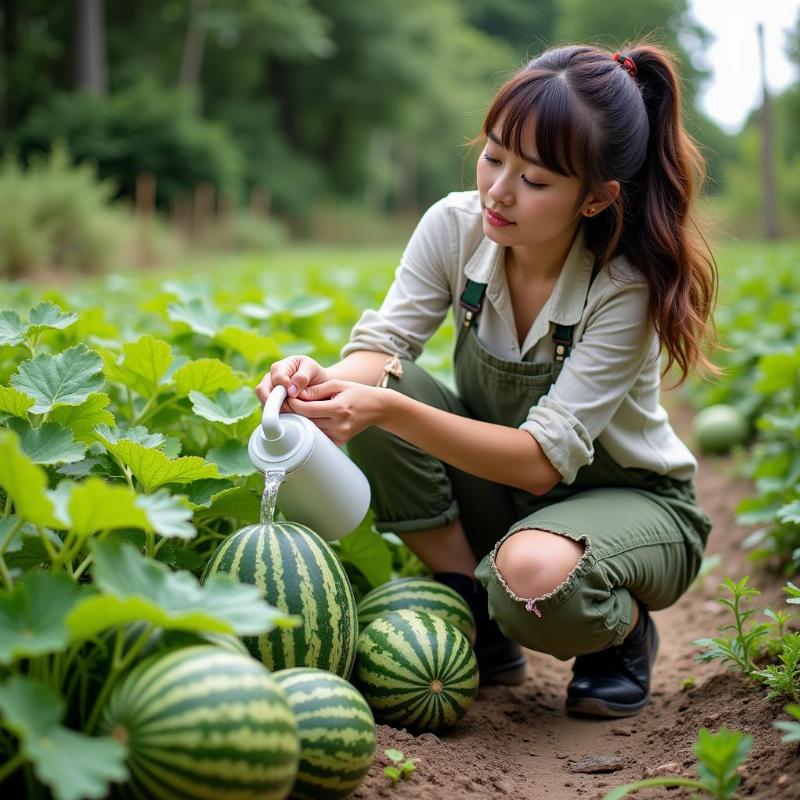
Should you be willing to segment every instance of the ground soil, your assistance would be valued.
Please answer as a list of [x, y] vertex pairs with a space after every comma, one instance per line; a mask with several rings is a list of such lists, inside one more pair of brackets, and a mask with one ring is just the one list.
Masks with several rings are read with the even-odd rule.
[[[739, 499], [752, 494], [752, 483], [742, 477], [735, 456], [699, 458], [700, 466], [696, 481], [698, 501], [715, 521], [706, 555], [719, 554], [721, 564], [670, 608], [653, 613], [662, 642], [653, 675], [652, 703], [637, 716], [621, 720], [579, 719], [566, 716], [563, 709], [564, 692], [571, 675], [570, 664], [530, 650], [527, 681], [516, 687], [483, 687], [475, 704], [454, 729], [440, 736], [429, 733], [417, 735], [379, 724], [377, 756], [370, 772], [352, 797], [439, 800], [511, 797], [556, 800], [599, 800], [612, 787], [658, 773], [695, 777], [697, 760], [691, 749], [701, 726], [714, 731], [725, 725], [753, 735], [753, 748], [742, 770], [741, 798], [800, 798], [800, 747], [780, 743], [781, 732], [772, 726], [774, 719], [789, 719], [780, 701], [766, 701], [766, 690], [715, 662], [704, 664], [693, 659], [699, 651], [691, 640], [716, 635], [717, 626], [728, 621], [726, 609], [714, 601], [723, 577], [751, 576], [751, 583], [764, 593], [756, 601], [759, 607], [785, 608], [782, 576], [768, 565], [755, 566], [740, 543], [754, 529], [736, 524], [734, 509]], [[393, 747], [418, 760], [416, 772], [393, 787], [382, 771], [389, 761], [382, 751]], [[612, 755], [623, 759], [625, 767], [605, 774], [572, 773], [569, 768], [585, 756]], [[678, 399], [662, 397], [675, 431], [690, 444], [692, 411]], [[632, 795], [649, 799], [689, 800], [686, 790], [657, 788]], [[694, 688], [682, 688], [682, 679], [695, 676]]]

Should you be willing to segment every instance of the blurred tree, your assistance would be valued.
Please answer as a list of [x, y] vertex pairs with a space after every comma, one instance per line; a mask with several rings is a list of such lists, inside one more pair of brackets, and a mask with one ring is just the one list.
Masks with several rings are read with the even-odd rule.
[[558, 0], [538, 0], [534, 4], [528, 0], [494, 0], [490, 3], [485, 0], [460, 0], [468, 22], [489, 35], [509, 43], [518, 53], [523, 60], [528, 53], [532, 55], [554, 40], [558, 14]]
[[105, 44], [104, 0], [74, 0], [74, 15], [75, 29], [74, 50], [76, 66], [76, 88], [97, 96], [105, 95], [107, 86], [107, 74]]

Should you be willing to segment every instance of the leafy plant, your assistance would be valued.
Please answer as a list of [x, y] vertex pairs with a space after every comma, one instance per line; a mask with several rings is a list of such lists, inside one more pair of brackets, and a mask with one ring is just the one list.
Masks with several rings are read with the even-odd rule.
[[604, 796], [603, 800], [618, 800], [632, 793], [646, 788], [662, 786], [673, 786], [693, 789], [718, 800], [733, 800], [742, 778], [737, 771], [746, 758], [752, 746], [752, 736], [735, 730], [729, 730], [724, 726], [716, 733], [711, 733], [706, 727], [700, 730], [693, 750], [698, 758], [698, 779], [666, 776], [651, 778], [614, 788]]
[[791, 743], [800, 742], [800, 705], [794, 704], [790, 704], [784, 707], [785, 712], [793, 716], [795, 720], [788, 721], [780, 720], [773, 722], [774, 727], [786, 732], [781, 741], [785, 743]]
[[394, 764], [384, 768], [384, 775], [391, 779], [391, 784], [395, 785], [401, 778], [405, 778], [416, 770], [415, 762], [420, 759], [407, 759], [401, 751], [394, 749], [385, 749], [384, 753]]
[[755, 671], [754, 675], [761, 679], [770, 689], [767, 695], [767, 700], [784, 696], [800, 704], [800, 631], [785, 635], [780, 641], [782, 648], [779, 655], [780, 665], [769, 665], [763, 669]]
[[707, 662], [714, 659], [718, 659], [734, 668], [738, 668], [750, 678], [756, 669], [753, 658], [758, 652], [759, 642], [770, 632], [770, 626], [765, 623], [754, 624], [749, 620], [757, 611], [746, 606], [752, 598], [762, 594], [754, 587], [748, 585], [749, 575], [735, 583], [727, 576], [721, 585], [728, 589], [732, 595], [732, 600], [726, 597], [716, 598], [718, 602], [730, 609], [734, 617], [734, 624], [726, 624], [717, 629], [721, 631], [733, 631], [732, 635], [713, 638], [705, 638], [692, 641], [696, 646], [709, 648], [704, 652], [694, 658], [699, 661]]

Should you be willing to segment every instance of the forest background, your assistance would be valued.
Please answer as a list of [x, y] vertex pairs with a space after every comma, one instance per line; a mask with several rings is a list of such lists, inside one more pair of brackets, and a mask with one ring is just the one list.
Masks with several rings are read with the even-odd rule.
[[403, 241], [427, 207], [449, 191], [474, 188], [475, 153], [464, 143], [477, 132], [493, 92], [515, 69], [553, 43], [594, 42], [613, 50], [637, 34], [651, 33], [679, 56], [686, 124], [708, 159], [708, 182], [703, 199], [718, 237], [769, 238], [800, 235], [800, 20], [782, 46], [798, 70], [798, 80], [769, 101], [766, 127], [763, 106], [753, 111], [738, 134], [728, 134], [700, 110], [697, 100], [710, 76], [702, 55], [713, 33], [692, 20], [688, 0], [490, 0], [368, 0], [141, 0], [135, 4], [99, 1], [0, 0], [0, 202], [6, 211], [0, 221], [0, 277], [19, 277], [43, 266], [95, 271], [130, 261], [145, 264], [173, 261], [186, 245], [212, 252], [222, 249], [263, 249], [291, 240], [377, 244]]

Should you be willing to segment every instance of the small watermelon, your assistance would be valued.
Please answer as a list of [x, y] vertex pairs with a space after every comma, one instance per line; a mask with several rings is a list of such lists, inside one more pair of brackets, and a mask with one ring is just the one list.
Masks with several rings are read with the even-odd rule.
[[702, 409], [695, 417], [693, 423], [693, 430], [696, 444], [703, 453], [725, 453], [736, 445], [745, 443], [749, 436], [749, 425], [746, 417], [739, 409], [734, 406], [723, 404], [715, 404]]
[[257, 585], [270, 605], [302, 618], [302, 625], [291, 629], [279, 628], [257, 637], [246, 637], [244, 641], [252, 655], [273, 671], [302, 666], [324, 669], [349, 679], [355, 658], [358, 630], [355, 598], [344, 568], [332, 548], [313, 531], [302, 525], [289, 522], [276, 522], [270, 524], [249, 526], [226, 538], [215, 551], [203, 574], [203, 581], [215, 573], [228, 573], [241, 582]]
[[353, 682], [362, 693], [378, 719], [393, 725], [421, 731], [439, 731], [453, 726], [469, 709], [477, 697], [479, 682], [477, 661], [468, 640], [455, 625], [425, 611], [400, 610], [387, 612], [374, 620], [360, 633]]
[[368, 592], [359, 603], [357, 607], [359, 625], [362, 630], [380, 615], [393, 610], [411, 610], [426, 611], [455, 625], [467, 638], [473, 647], [476, 635], [476, 625], [474, 617], [467, 603], [461, 595], [450, 587], [432, 578], [422, 577], [408, 577], [390, 581]]
[[133, 669], [112, 692], [101, 718], [101, 731], [123, 742], [129, 749], [128, 760], [131, 776], [130, 789], [136, 800], [209, 800], [282, 800], [288, 796], [298, 771], [300, 747], [296, 721], [285, 694], [264, 666], [249, 656], [235, 654], [210, 645], [198, 645], [152, 655]]
[[301, 751], [299, 771], [291, 796], [300, 800], [337, 800], [348, 797], [362, 781], [372, 765], [376, 743], [376, 732], [373, 714], [363, 697], [353, 685], [333, 673], [313, 668], [293, 668], [276, 672], [272, 676], [284, 691], [298, 723]]

